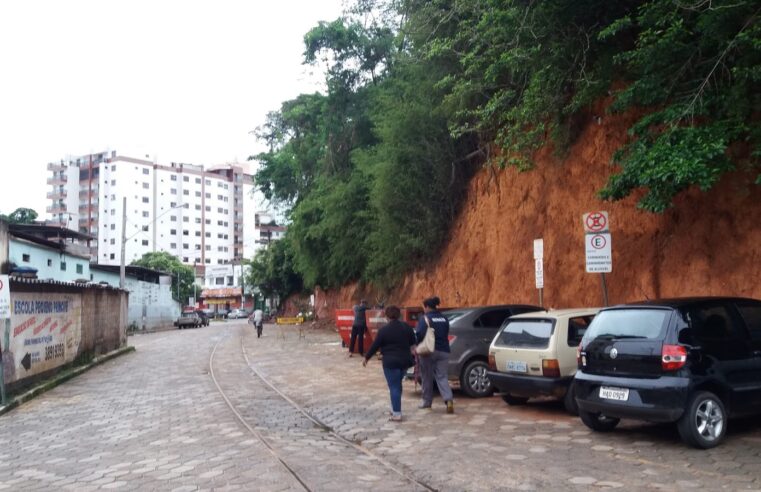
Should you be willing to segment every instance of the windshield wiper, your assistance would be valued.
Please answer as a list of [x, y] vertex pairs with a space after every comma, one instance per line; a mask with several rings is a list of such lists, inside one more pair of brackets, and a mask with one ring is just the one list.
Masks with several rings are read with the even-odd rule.
[[644, 339], [648, 337], [637, 335], [625, 335], [621, 334], [617, 335], [611, 334], [603, 334], [595, 336], [595, 338], [602, 338], [607, 340], [620, 339]]

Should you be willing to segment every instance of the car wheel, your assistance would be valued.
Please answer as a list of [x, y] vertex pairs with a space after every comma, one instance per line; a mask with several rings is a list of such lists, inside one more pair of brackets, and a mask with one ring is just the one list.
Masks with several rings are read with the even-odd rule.
[[563, 399], [563, 404], [566, 411], [571, 415], [578, 416], [579, 412], [578, 406], [575, 397], [575, 385], [574, 381], [572, 381]]
[[526, 404], [529, 398], [527, 397], [520, 397], [506, 393], [502, 395], [502, 399], [508, 404], [513, 406], [518, 405], [522, 405]]
[[484, 361], [478, 360], [474, 360], [466, 365], [461, 375], [460, 380], [461, 389], [469, 396], [475, 398], [490, 396], [493, 392], [493, 386], [487, 375], [488, 366]]
[[714, 394], [710, 392], [696, 392], [689, 400], [685, 412], [677, 423], [679, 433], [684, 442], [696, 448], [708, 449], [716, 446], [722, 441], [726, 431], [727, 419], [725, 408], [721, 400]]
[[613, 430], [617, 426], [621, 419], [606, 416], [599, 413], [593, 413], [580, 410], [578, 412], [580, 418], [587, 427], [598, 432], [608, 432]]

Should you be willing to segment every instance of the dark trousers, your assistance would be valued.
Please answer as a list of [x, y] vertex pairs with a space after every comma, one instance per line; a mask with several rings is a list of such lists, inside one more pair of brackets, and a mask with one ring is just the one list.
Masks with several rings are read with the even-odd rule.
[[349, 352], [352, 353], [354, 352], [355, 342], [358, 337], [359, 345], [359, 354], [364, 355], [364, 337], [366, 326], [358, 326], [354, 325], [356, 326], [352, 326], [352, 330], [350, 339]]

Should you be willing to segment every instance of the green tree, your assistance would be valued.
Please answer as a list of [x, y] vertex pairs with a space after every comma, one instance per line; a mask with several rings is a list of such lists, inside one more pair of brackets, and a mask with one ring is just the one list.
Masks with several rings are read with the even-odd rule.
[[[140, 259], [132, 262], [132, 265], [145, 267], [166, 273], [171, 274], [172, 278], [172, 297], [183, 305], [187, 303], [189, 298], [194, 295], [194, 289], [195, 275], [192, 267], [185, 265], [176, 257], [166, 252], [150, 252], [144, 254]], [[178, 292], [178, 282], [179, 284], [179, 295]]]
[[286, 239], [272, 242], [268, 247], [257, 252], [253, 259], [244, 262], [249, 267], [243, 280], [246, 284], [259, 290], [265, 298], [277, 296], [282, 300], [289, 295], [302, 289], [301, 277], [295, 273], [293, 266], [293, 254], [290, 248], [290, 242]]
[[12, 224], [33, 224], [36, 220], [38, 218], [38, 214], [33, 209], [27, 208], [17, 208], [15, 211], [8, 215], [0, 214], [0, 218]]

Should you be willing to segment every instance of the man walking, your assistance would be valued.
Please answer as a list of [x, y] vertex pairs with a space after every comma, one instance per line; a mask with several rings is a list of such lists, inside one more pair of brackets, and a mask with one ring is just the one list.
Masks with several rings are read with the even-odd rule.
[[366, 312], [368, 308], [366, 302], [363, 298], [359, 304], [353, 307], [354, 317], [349, 348], [349, 357], [353, 356], [356, 338], [359, 337], [359, 354], [363, 356], [364, 354], [364, 336], [367, 328], [366, 319]]
[[253, 321], [257, 331], [257, 338], [261, 337], [263, 329], [263, 311], [257, 307], [253, 314]]

